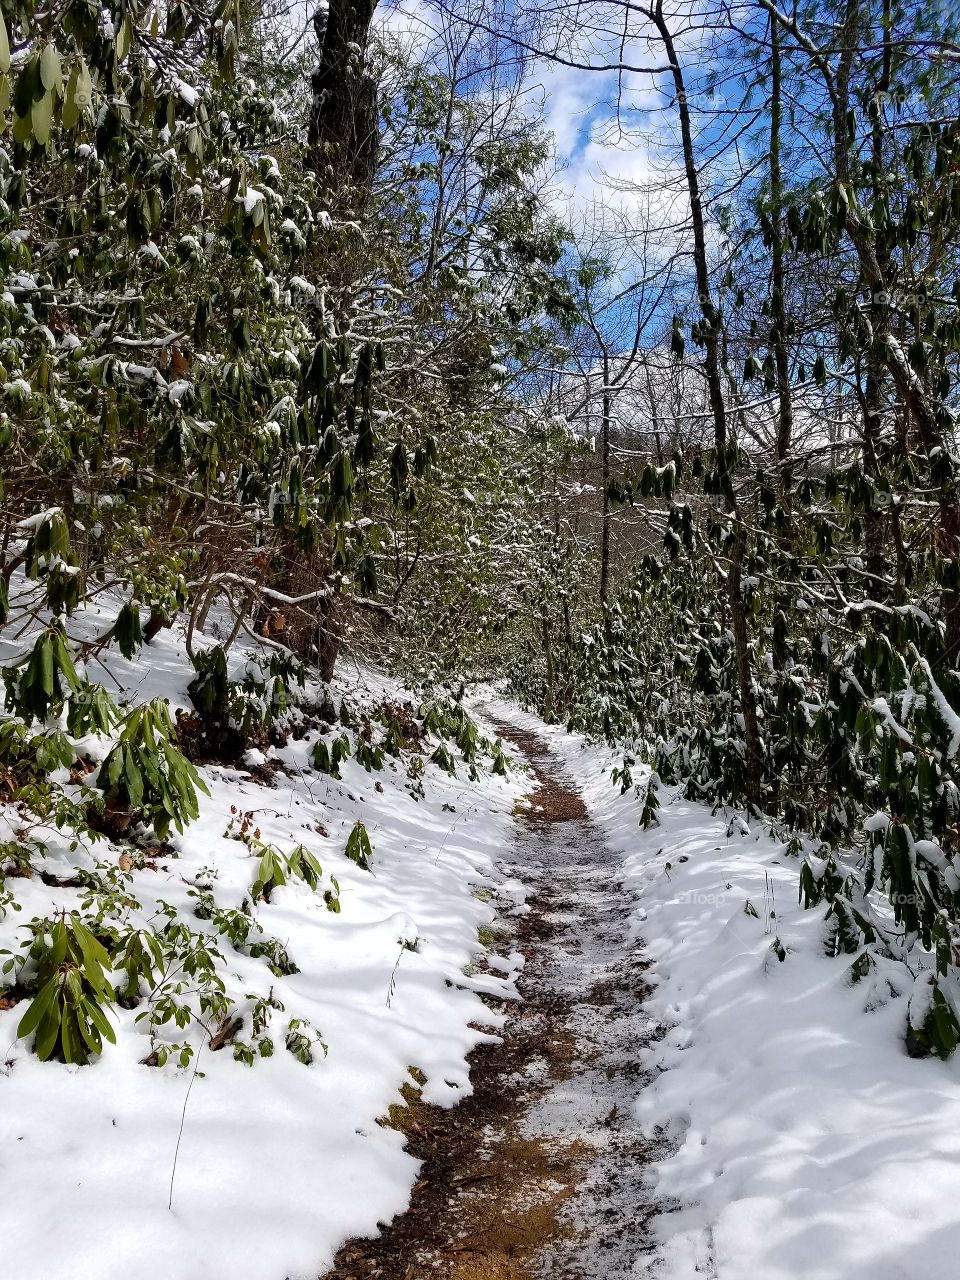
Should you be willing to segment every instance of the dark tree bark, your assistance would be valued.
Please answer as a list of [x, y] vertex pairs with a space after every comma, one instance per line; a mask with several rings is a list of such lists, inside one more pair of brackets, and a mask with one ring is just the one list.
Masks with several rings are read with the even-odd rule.
[[[311, 78], [312, 98], [308, 129], [309, 161], [328, 192], [353, 210], [362, 210], [373, 185], [379, 150], [379, 119], [376, 82], [366, 66], [370, 25], [378, 0], [328, 0], [327, 7], [316, 10], [314, 21], [320, 52], [317, 67]], [[317, 661], [324, 681], [331, 680], [339, 653], [343, 626], [343, 603], [333, 598], [319, 601], [310, 611], [300, 611], [288, 620], [287, 642], [300, 659]], [[292, 540], [287, 540], [281, 578], [282, 588], [294, 597], [321, 582], [328, 568], [322, 552], [301, 550]]]
[[329, 9], [317, 11], [314, 21], [320, 46], [320, 61], [312, 79], [313, 98], [309, 124], [308, 141], [314, 166], [318, 171], [328, 170], [336, 188], [350, 186], [366, 193], [372, 184], [378, 151], [378, 118], [376, 84], [366, 68], [365, 59], [370, 25], [378, 0], [329, 0]]
[[341, 637], [341, 622], [336, 599], [332, 598], [324, 603], [326, 607], [321, 610], [318, 643], [318, 663], [322, 680], [329, 684], [333, 678], [337, 660], [339, 656]]
[[[886, 395], [885, 378], [886, 364], [884, 346], [889, 318], [884, 308], [873, 315], [873, 341], [867, 353], [865, 387], [862, 401], [864, 438], [863, 445], [864, 473], [875, 479], [878, 473], [877, 447], [881, 433], [883, 410]], [[891, 52], [888, 23], [890, 5], [884, 4], [884, 51], [879, 78], [876, 85], [873, 126], [871, 136], [871, 160], [874, 203], [878, 204], [887, 196], [884, 162], [884, 133], [881, 104], [890, 90], [891, 76]], [[886, 583], [886, 558], [884, 552], [883, 513], [872, 504], [865, 516], [866, 567], [870, 577], [872, 596], [883, 602], [888, 594]], [[877, 256], [886, 276], [890, 274], [890, 256], [884, 232], [877, 228], [876, 235]], [[905, 566], [898, 562], [897, 582], [902, 582]]]
[[[661, 0], [651, 14], [669, 61], [681, 129], [682, 151], [690, 208], [696, 283], [703, 322], [704, 366], [718, 454], [728, 443], [727, 415], [722, 386], [720, 348], [721, 318], [711, 290], [705, 222], [689, 104], [682, 69]], [[752, 808], [760, 805], [763, 751], [759, 728], [746, 612], [742, 591], [742, 568], [746, 547], [746, 529], [739, 517], [732, 477], [724, 485], [725, 507], [734, 527], [734, 538], [726, 584], [735, 646], [737, 684], [744, 725], [746, 785], [747, 801]]]
[[610, 532], [610, 496], [609, 492], [611, 479], [610, 454], [610, 428], [612, 412], [612, 399], [608, 389], [610, 384], [610, 367], [609, 356], [605, 350], [603, 364], [604, 390], [602, 404], [602, 430], [601, 434], [602, 466], [601, 558], [600, 569], [600, 601], [602, 606], [607, 603], [609, 591]]
[[706, 378], [717, 448], [723, 448], [727, 442], [726, 407], [723, 394], [721, 373], [719, 313], [713, 299], [710, 285], [705, 220], [693, 136], [693, 129], [683, 73], [671, 31], [663, 10], [662, 0], [658, 1], [651, 14], [670, 64], [681, 131], [682, 151], [689, 200], [696, 285], [703, 322], [704, 372]]
[[[890, 302], [894, 274], [890, 265], [885, 235], [865, 223], [853, 206], [847, 212], [846, 231], [855, 250], [864, 283], [869, 287], [875, 300], [873, 323], [876, 343], [883, 341], [886, 367], [903, 406], [916, 429], [920, 443], [930, 455], [948, 447], [936, 397], [912, 367], [890, 328]], [[862, 20], [861, 0], [847, 0], [844, 22], [840, 32], [840, 57], [831, 87], [835, 164], [838, 181], [845, 186], [850, 182], [850, 135], [847, 127], [850, 73]], [[938, 496], [940, 522], [937, 537], [940, 553], [950, 559], [960, 553], [960, 499], [955, 486], [942, 489]], [[941, 596], [945, 630], [946, 663], [953, 668], [960, 664], [960, 594], [950, 585], [944, 585]], [[890, 42], [884, 38], [884, 60]]]
[[772, 284], [771, 311], [779, 414], [776, 447], [783, 493], [788, 502], [791, 483], [791, 472], [788, 462], [793, 430], [793, 411], [789, 369], [788, 334], [783, 234], [784, 197], [780, 149], [782, 106], [782, 85], [780, 35], [777, 23], [771, 19], [771, 116], [769, 162], [771, 201], [770, 215], [772, 231], [771, 270]]
[[554, 723], [554, 708], [555, 674], [553, 655], [550, 620], [545, 610], [542, 616], [542, 634], [544, 649], [545, 671], [545, 688], [543, 714], [544, 721], [548, 724]]

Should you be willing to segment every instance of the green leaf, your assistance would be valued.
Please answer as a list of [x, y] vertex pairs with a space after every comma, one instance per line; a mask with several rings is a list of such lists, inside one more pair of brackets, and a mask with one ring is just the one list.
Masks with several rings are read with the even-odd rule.
[[42, 1020], [37, 1032], [34, 1049], [37, 1056], [43, 1061], [47, 1060], [52, 1056], [61, 1030], [63, 1011], [59, 1004], [55, 1003]]
[[368, 834], [362, 821], [357, 821], [354, 826], [348, 839], [345, 851], [346, 856], [357, 865], [366, 870], [370, 870], [369, 863], [372, 854], [372, 850]]
[[76, 81], [73, 88], [73, 102], [81, 113], [93, 104], [93, 88], [90, 73], [85, 61], [81, 58], [76, 70]]
[[113, 1027], [100, 1006], [93, 1001], [88, 1001], [86, 1008], [90, 1019], [98, 1029], [103, 1037], [111, 1043], [116, 1045], [116, 1036]]
[[44, 89], [49, 93], [53, 93], [59, 96], [62, 92], [63, 87], [61, 61], [59, 54], [53, 44], [48, 44], [42, 52], [40, 62], [40, 78]]
[[[117, 745], [110, 753], [101, 771], [101, 779], [105, 771], [106, 781], [110, 790], [116, 788], [122, 773], [123, 768], [122, 747]], [[101, 788], [104, 785], [100, 781]]]
[[124, 778], [127, 794], [132, 808], [141, 808], [144, 796], [143, 779], [129, 750], [126, 755], [124, 771]]
[[23, 65], [16, 79], [13, 96], [14, 107], [18, 117], [28, 117], [34, 100], [34, 89], [39, 71], [33, 59]]
[[15, 113], [14, 117], [12, 130], [14, 141], [21, 145], [25, 146], [31, 143], [33, 138], [33, 132], [30, 112], [28, 111], [23, 117]]
[[62, 628], [58, 626], [54, 630], [52, 638], [54, 659], [60, 674], [64, 679], [72, 691], [77, 692], [80, 687], [80, 682], [70, 654], [65, 642], [65, 635]]
[[89, 984], [99, 996], [111, 1000], [115, 994], [103, 971], [110, 963], [109, 957], [105, 949], [80, 921], [75, 914], [72, 919], [72, 931], [82, 954], [84, 976]]
[[88, 998], [81, 1003], [77, 1020], [77, 1027], [84, 1042], [89, 1052], [99, 1054], [102, 1048], [102, 1042], [99, 1034], [89, 1015], [94, 1005]]
[[45, 633], [38, 643], [37, 658], [38, 656], [40, 682], [42, 690], [47, 695], [48, 699], [52, 699], [54, 695], [54, 677], [52, 640], [49, 633]]
[[55, 1002], [59, 988], [59, 978], [56, 974], [40, 990], [35, 996], [20, 1021], [17, 1028], [17, 1034], [18, 1038], [24, 1038], [36, 1031], [42, 1018]]
[[49, 956], [49, 963], [52, 969], [58, 967], [66, 960], [68, 945], [68, 936], [65, 922], [61, 919], [57, 921], [52, 931], [52, 940], [53, 944]]
[[131, 659], [143, 644], [139, 607], [132, 601], [128, 601], [120, 610], [114, 628], [114, 635], [121, 653], [125, 658]]
[[64, 1059], [68, 1063], [79, 1064], [84, 1062], [87, 1057], [86, 1049], [79, 1039], [78, 1035], [76, 1014], [70, 1008], [64, 1008], [60, 1029], [60, 1035]]
[[82, 109], [77, 100], [77, 93], [79, 78], [79, 65], [75, 65], [70, 75], [61, 108], [61, 122], [65, 130], [73, 130], [79, 121]]
[[115, 46], [117, 61], [122, 63], [126, 58], [132, 44], [133, 30], [129, 14], [127, 14], [117, 32]]

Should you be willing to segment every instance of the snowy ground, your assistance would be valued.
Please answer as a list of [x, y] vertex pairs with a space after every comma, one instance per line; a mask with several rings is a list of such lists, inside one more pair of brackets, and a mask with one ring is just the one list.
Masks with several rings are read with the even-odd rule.
[[[531, 881], [531, 909], [541, 915], [540, 945], [525, 967], [520, 990], [530, 1005], [516, 1010], [528, 1037], [540, 1025], [543, 1044], [561, 1047], [534, 1057], [523, 1074], [533, 1089], [518, 1130], [560, 1157], [567, 1167], [558, 1216], [560, 1227], [545, 1240], [531, 1269], [543, 1280], [605, 1280], [630, 1275], [649, 1247], [648, 1221], [652, 1213], [646, 1166], [652, 1149], [633, 1110], [638, 1084], [649, 1073], [639, 1062], [638, 1050], [651, 1036], [646, 960], [632, 938], [631, 921], [634, 893], [623, 884], [623, 864], [587, 810], [577, 819], [538, 821], [536, 795], [531, 803], [532, 821], [519, 833], [515, 851], [519, 873]], [[535, 763], [554, 785], [576, 794], [578, 788], [555, 752]]]
[[[307, 768], [311, 737], [272, 751], [273, 784], [266, 788], [243, 769], [209, 768], [201, 818], [131, 883], [145, 920], [163, 898], [190, 916], [190, 890], [213, 865], [218, 899], [238, 905], [251, 881], [251, 853], [230, 832], [231, 807], [253, 810], [262, 838], [284, 849], [305, 842], [341, 885], [342, 913], [332, 915], [303, 884], [278, 888], [259, 913], [267, 932], [284, 943], [301, 972], [275, 979], [260, 961], [225, 948], [232, 999], [271, 987], [289, 1017], [309, 1018], [330, 1048], [307, 1067], [282, 1050], [251, 1068], [198, 1044], [197, 1072], [140, 1065], [150, 1045], [133, 1011], [117, 1010], [118, 1044], [89, 1067], [39, 1063], [15, 1035], [19, 1009], [0, 1009], [0, 1202], [3, 1206], [4, 1277], [39, 1280], [65, 1273], [75, 1280], [315, 1280], [346, 1237], [367, 1234], [405, 1207], [419, 1169], [398, 1131], [379, 1125], [413, 1066], [423, 1073], [425, 1100], [450, 1106], [470, 1091], [465, 1055], [505, 1018], [480, 1002], [480, 991], [512, 999], [521, 957], [479, 966], [479, 931], [524, 894], [522, 869], [504, 870], [523, 851], [510, 810], [529, 785], [521, 775], [471, 784], [427, 766], [424, 798], [416, 799], [403, 766], [369, 774], [351, 760], [338, 783]], [[481, 694], [494, 713], [545, 735], [602, 835], [595, 863], [578, 874], [570, 834], [557, 836], [554, 853], [569, 873], [554, 921], [570, 945], [550, 963], [584, 1061], [529, 1117], [529, 1133], [593, 1144], [593, 1172], [568, 1208], [574, 1224], [602, 1249], [603, 1267], [582, 1274], [672, 1280], [917, 1280], [953, 1274], [960, 1235], [960, 1062], [911, 1061], [902, 1046], [906, 999], [881, 985], [849, 984], [847, 962], [823, 955], [823, 910], [797, 906], [797, 861], [760, 829], [664, 793], [659, 827], [641, 831], [637, 800], [610, 786], [610, 754]], [[111, 662], [111, 680], [183, 704], [189, 671], [178, 637], [166, 633], [150, 647], [151, 665]], [[78, 892], [33, 878], [17, 884], [24, 911], [0, 921], [0, 947], [15, 946], [22, 919], [75, 905]], [[89, 854], [46, 830], [48, 880], [89, 862]], [[343, 851], [356, 818], [365, 819], [375, 848], [372, 873], [352, 865]], [[387, 681], [353, 672], [338, 690], [361, 702], [401, 693]], [[647, 1219], [653, 1204], [654, 1249], [609, 1225]], [[639, 955], [646, 966], [643, 1012], [623, 1000]], [[543, 1255], [544, 1276], [574, 1275], [569, 1252]], [[597, 989], [613, 983], [612, 1006], [597, 1008]], [[0, 840], [14, 833], [17, 819], [6, 810]], [[93, 852], [101, 859], [120, 856], [101, 844]], [[640, 1167], [644, 1141], [655, 1157]]]
[[508, 1006], [501, 1044], [484, 1046], [471, 1061], [477, 1091], [467, 1103], [446, 1115], [419, 1114], [410, 1138], [425, 1162], [409, 1209], [375, 1241], [350, 1243], [329, 1280], [355, 1280], [362, 1275], [390, 1280], [600, 1280], [628, 1274], [649, 1243], [646, 1220], [652, 1210], [645, 1182], [647, 1146], [632, 1108], [638, 1081], [637, 1047], [648, 1039], [643, 958], [629, 943], [630, 894], [622, 885], [622, 860], [608, 849], [559, 759], [535, 732], [519, 732], [505, 719], [495, 724], [505, 740], [532, 759], [535, 773], [520, 812], [510, 858], [529, 890], [525, 913], [497, 923], [506, 943], [526, 957], [518, 982], [521, 1000]]
[[[686, 1280], [702, 1275], [731, 1280], [917, 1280], [955, 1274], [960, 1234], [960, 1061], [910, 1060], [903, 1045], [906, 996], [848, 981], [849, 958], [833, 959], [823, 953], [824, 907], [804, 911], [798, 904], [798, 861], [759, 829], [663, 792], [659, 826], [645, 832], [638, 825], [638, 802], [610, 786], [611, 754], [502, 705], [500, 712], [543, 734], [565, 763], [610, 849], [621, 853], [625, 886], [636, 896], [630, 933], [652, 963], [645, 976], [655, 987], [647, 1005], [662, 1037], [636, 1054], [651, 1079], [635, 1096], [635, 1115], [651, 1139], [667, 1133], [666, 1153], [649, 1168], [648, 1191], [666, 1210], [653, 1223], [657, 1244], [653, 1255], [619, 1260], [606, 1274]], [[637, 1191], [626, 1169], [621, 1214]], [[779, 960], [774, 939], [782, 943], [787, 958]]]
[[[212, 882], [220, 905], [239, 906], [254, 877], [255, 860], [236, 834], [236, 810], [251, 810], [262, 839], [285, 851], [305, 843], [340, 886], [341, 913], [333, 915], [303, 883], [279, 887], [257, 912], [264, 929], [284, 944], [301, 972], [278, 979], [258, 960], [220, 943], [228, 965], [228, 992], [243, 1010], [246, 994], [271, 990], [283, 1006], [271, 1027], [281, 1047], [251, 1067], [234, 1060], [230, 1048], [212, 1053], [198, 1027], [191, 1029], [198, 1070], [141, 1065], [150, 1043], [133, 1010], [115, 1009], [118, 1043], [89, 1066], [39, 1062], [15, 1033], [24, 1005], [0, 1011], [0, 1203], [3, 1207], [3, 1275], [10, 1280], [131, 1280], [281, 1280], [319, 1275], [347, 1235], [369, 1232], [404, 1207], [419, 1166], [403, 1149], [403, 1135], [381, 1124], [413, 1066], [423, 1073], [425, 1099], [450, 1106], [470, 1090], [465, 1056], [484, 1036], [470, 1025], [492, 1020], [476, 992], [514, 993], [513, 971], [467, 977], [463, 971], [483, 951], [477, 933], [495, 914], [488, 900], [504, 881], [497, 867], [522, 781], [484, 776], [476, 785], [426, 764], [423, 799], [414, 798], [403, 762], [369, 774], [351, 759], [340, 782], [307, 767], [313, 734], [268, 753], [274, 782], [264, 787], [243, 769], [208, 767], [201, 815], [150, 868], [134, 871], [130, 889], [141, 904], [134, 917], [148, 921], [163, 898], [198, 928], [189, 892], [197, 882]], [[164, 632], [135, 664], [111, 660], [111, 679], [143, 698], [159, 693], [184, 706], [191, 671], [178, 636]], [[23, 920], [77, 906], [78, 890], [50, 886], [37, 877], [16, 881], [23, 912], [0, 921], [0, 947], [16, 948]], [[305, 1066], [282, 1048], [283, 1028], [289, 1018], [310, 1019], [329, 1051]], [[61, 878], [92, 862], [91, 854], [51, 830], [36, 831], [50, 846], [42, 869]], [[337, 693], [358, 704], [403, 693], [388, 682], [354, 672], [338, 682]], [[347, 837], [358, 817], [367, 824], [374, 851], [370, 872], [344, 856]], [[9, 839], [21, 819], [8, 807], [0, 812], [0, 839]], [[99, 841], [92, 855], [116, 864], [120, 851]], [[182, 1120], [183, 1128], [169, 1208], [174, 1157]]]

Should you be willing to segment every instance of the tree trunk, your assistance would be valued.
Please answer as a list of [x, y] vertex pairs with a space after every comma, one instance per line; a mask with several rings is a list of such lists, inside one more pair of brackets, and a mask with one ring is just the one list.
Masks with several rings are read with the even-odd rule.
[[602, 498], [601, 534], [600, 591], [600, 601], [602, 607], [608, 600], [609, 582], [610, 534], [610, 422], [612, 410], [612, 401], [608, 389], [610, 376], [609, 359], [605, 351], [603, 363], [604, 389], [602, 404], [601, 447], [602, 460], [601, 475]]
[[[681, 129], [682, 150], [690, 206], [696, 281], [703, 323], [704, 365], [718, 454], [727, 444], [726, 404], [723, 397], [719, 343], [721, 319], [710, 288], [707, 242], [688, 100], [682, 71], [668, 24], [663, 13], [662, 0], [658, 0], [653, 17], [670, 64]], [[746, 548], [746, 531], [739, 519], [732, 479], [727, 475], [724, 480], [725, 507], [733, 522], [734, 541], [727, 583], [734, 639], [738, 689], [744, 726], [747, 800], [753, 808], [760, 803], [762, 750], [756, 707], [747, 622], [741, 587], [742, 564]], [[729, 465], [718, 456], [718, 468]]]
[[[888, 317], [885, 308], [874, 316], [872, 343], [868, 352], [863, 403], [863, 464], [865, 474], [875, 479], [878, 471], [877, 446], [880, 436], [884, 396], [885, 342]], [[888, 22], [889, 18], [889, 2], [884, 3], [884, 53], [875, 90], [875, 107], [871, 140], [872, 181], [874, 202], [878, 204], [885, 197], [887, 185], [884, 170], [884, 132], [880, 105], [890, 89], [891, 57]], [[870, 580], [871, 596], [882, 602], [887, 596], [884, 549], [883, 514], [872, 504], [865, 516], [865, 561]], [[884, 232], [878, 229], [874, 235], [878, 262], [886, 275], [889, 271], [889, 254]], [[904, 569], [900, 565], [899, 578]]]
[[727, 440], [726, 409], [722, 387], [719, 353], [719, 312], [713, 300], [710, 288], [705, 223], [694, 146], [691, 120], [683, 73], [668, 24], [663, 14], [662, 0], [658, 0], [653, 17], [670, 64], [681, 129], [682, 150], [690, 207], [696, 283], [701, 312], [704, 322], [704, 370], [708, 386], [709, 400], [714, 421], [716, 447], [723, 448]]
[[761, 741], [758, 721], [746, 614], [742, 594], [742, 567], [747, 544], [747, 535], [744, 525], [738, 522], [735, 526], [727, 583], [731, 615], [731, 627], [734, 638], [737, 681], [744, 724], [746, 794], [749, 807], [758, 807], [760, 802], [760, 783], [762, 766]]
[[[321, 54], [311, 82], [313, 95], [308, 126], [308, 144], [311, 164], [331, 194], [341, 194], [352, 209], [362, 206], [373, 186], [379, 147], [379, 121], [376, 83], [367, 68], [366, 59], [370, 25], [378, 0], [329, 0], [328, 6], [318, 9], [313, 19]], [[332, 678], [340, 646], [343, 621], [339, 602], [332, 598], [318, 601], [314, 609], [294, 611], [287, 619], [285, 642], [303, 662], [316, 658], [322, 679], [327, 682]], [[314, 589], [324, 581], [329, 568], [322, 552], [302, 550], [288, 535], [281, 542], [280, 586], [292, 597]]]
[[772, 249], [771, 258], [772, 286], [771, 294], [772, 328], [771, 336], [775, 363], [779, 413], [776, 448], [780, 472], [781, 492], [787, 505], [790, 501], [791, 475], [788, 459], [793, 429], [792, 395], [790, 386], [783, 241], [783, 188], [780, 152], [781, 111], [782, 107], [781, 60], [778, 25], [771, 18], [771, 114], [769, 163], [771, 196], [770, 216]]
[[170, 621], [168, 617], [156, 608], [153, 608], [149, 615], [148, 620], [143, 629], [143, 641], [148, 644], [158, 635], [160, 631], [170, 626]]
[[329, 684], [333, 677], [341, 643], [341, 622], [335, 597], [323, 602], [320, 612], [320, 619], [318, 631], [318, 663], [322, 681]]
[[320, 44], [320, 61], [312, 79], [313, 98], [308, 129], [308, 142], [314, 168], [319, 172], [329, 169], [334, 185], [338, 189], [349, 186], [368, 193], [373, 180], [378, 150], [378, 114], [375, 82], [366, 69], [365, 58], [370, 24], [378, 0], [329, 0], [328, 9], [317, 11], [314, 22]]
[[[889, 373], [899, 399], [916, 429], [921, 444], [929, 455], [948, 446], [941, 423], [942, 408], [910, 364], [890, 325], [890, 301], [894, 272], [889, 264], [885, 237], [864, 222], [852, 203], [847, 210], [845, 228], [857, 256], [862, 278], [873, 294], [875, 347]], [[847, 126], [849, 103], [849, 76], [861, 20], [861, 0], [848, 0], [839, 38], [841, 51], [832, 93], [834, 158], [838, 183], [848, 186], [850, 175], [850, 139]], [[955, 485], [942, 489], [938, 497], [939, 517], [938, 550], [945, 559], [960, 556], [960, 496]], [[940, 594], [945, 630], [945, 659], [952, 668], [960, 663], [960, 592], [945, 584]], [[889, 54], [889, 36], [884, 37], [884, 70]]]
[[550, 624], [545, 610], [542, 616], [542, 632], [544, 648], [545, 670], [545, 687], [543, 713], [543, 717], [546, 723], [551, 724], [554, 718], [554, 695], [555, 677]]

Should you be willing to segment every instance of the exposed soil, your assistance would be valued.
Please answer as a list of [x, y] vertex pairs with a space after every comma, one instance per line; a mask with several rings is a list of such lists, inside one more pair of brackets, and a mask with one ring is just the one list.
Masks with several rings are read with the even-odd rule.
[[451, 1111], [425, 1105], [408, 1091], [409, 1106], [391, 1115], [423, 1167], [408, 1210], [383, 1228], [378, 1239], [348, 1242], [323, 1280], [421, 1280], [438, 1277], [448, 1280], [613, 1280], [633, 1274], [650, 1246], [646, 1226], [655, 1209], [644, 1179], [649, 1150], [632, 1121], [632, 1101], [641, 1085], [635, 1050], [653, 1036], [642, 1006], [646, 993], [643, 954], [625, 938], [630, 902], [619, 880], [619, 861], [608, 853], [577, 792], [543, 738], [507, 723], [496, 727], [530, 762], [537, 785], [522, 808], [509, 869], [533, 889], [526, 914], [500, 922], [511, 929], [503, 943], [525, 955], [525, 966], [519, 982], [523, 1003], [510, 1005], [501, 1043], [483, 1045], [470, 1056], [474, 1093]]

